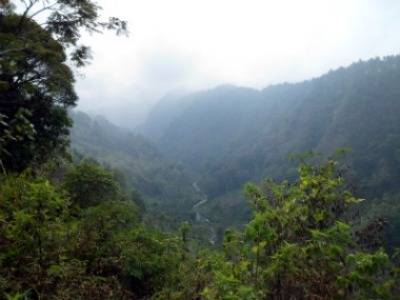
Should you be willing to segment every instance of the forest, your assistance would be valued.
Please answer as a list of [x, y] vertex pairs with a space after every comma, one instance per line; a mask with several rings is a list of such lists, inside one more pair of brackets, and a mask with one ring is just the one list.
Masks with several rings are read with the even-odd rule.
[[400, 207], [398, 200], [400, 193], [400, 56], [390, 56], [357, 62], [308, 81], [271, 85], [261, 90], [228, 85], [163, 98], [153, 107], [144, 123], [134, 130], [119, 127], [102, 116], [95, 116], [75, 108], [79, 99], [76, 89], [79, 69], [94, 63], [89, 45], [82, 44], [84, 31], [98, 37], [98, 33], [112, 32], [119, 36], [128, 34], [128, 22], [113, 16], [104, 19], [99, 4], [91, 0], [0, 0], [0, 299], [10, 300], [59, 299], [212, 300], [373, 299], [400, 299]]
[[[223, 86], [173, 99], [162, 100], [153, 110], [144, 126], [140, 129], [142, 134], [154, 142], [166, 157], [182, 163], [186, 170], [191, 170], [199, 185], [213, 201], [202, 207], [206, 214], [221, 227], [245, 223], [252, 214], [242, 193], [242, 187], [248, 181], [258, 182], [266, 178], [278, 180], [292, 180], [297, 175], [296, 162], [289, 158], [295, 154], [312, 151], [325, 158], [331, 156], [339, 148], [347, 151], [340, 161], [347, 166], [347, 180], [360, 197], [370, 199], [363, 205], [364, 215], [371, 217], [384, 217], [391, 220], [386, 231], [388, 247], [399, 246], [398, 209], [396, 203], [400, 190], [398, 185], [400, 174], [398, 153], [400, 133], [398, 118], [400, 111], [399, 100], [400, 56], [391, 56], [354, 63], [348, 67], [337, 69], [315, 79], [294, 84], [282, 84], [268, 87], [260, 91], [233, 86]], [[171, 117], [162, 119], [163, 114]]]

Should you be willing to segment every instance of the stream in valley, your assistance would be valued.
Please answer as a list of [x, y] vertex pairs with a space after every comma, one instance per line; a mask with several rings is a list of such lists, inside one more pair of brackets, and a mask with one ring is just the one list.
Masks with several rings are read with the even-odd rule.
[[212, 245], [216, 245], [217, 236], [216, 231], [214, 227], [211, 223], [209, 219], [202, 214], [199, 210], [200, 207], [208, 202], [208, 197], [199, 187], [197, 183], [198, 182], [193, 182], [193, 184], [192, 185], [196, 192], [201, 195], [201, 200], [192, 207], [192, 209], [195, 214], [196, 223], [197, 222], [206, 224], [209, 229], [210, 233], [210, 237], [209, 240]]

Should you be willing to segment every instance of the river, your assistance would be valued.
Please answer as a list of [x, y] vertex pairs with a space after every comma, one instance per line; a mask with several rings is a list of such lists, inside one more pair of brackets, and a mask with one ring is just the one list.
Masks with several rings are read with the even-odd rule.
[[193, 212], [195, 212], [196, 216], [196, 222], [207, 224], [208, 229], [209, 227], [210, 235], [209, 241], [212, 245], [216, 245], [217, 236], [215, 228], [213, 226], [209, 220], [209, 219], [199, 212], [200, 207], [208, 202], [208, 197], [200, 188], [197, 183], [198, 182], [193, 182], [192, 186], [197, 193], [201, 195], [201, 200], [192, 207]]

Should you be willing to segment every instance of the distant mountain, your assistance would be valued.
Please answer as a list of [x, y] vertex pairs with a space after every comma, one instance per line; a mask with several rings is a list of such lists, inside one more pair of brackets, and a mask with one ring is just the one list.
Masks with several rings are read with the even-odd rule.
[[140, 135], [134, 134], [127, 130], [119, 128], [102, 117], [97, 117], [93, 118], [86, 114], [81, 112], [72, 112], [71, 116], [74, 122], [74, 125], [71, 132], [71, 147], [81, 155], [93, 158], [104, 164], [117, 169], [124, 174], [127, 180], [126, 184], [138, 190], [145, 198], [147, 205], [159, 211], [172, 213], [176, 216], [188, 214], [194, 203], [198, 201], [198, 197], [194, 191], [192, 185], [192, 181], [188, 175], [184, 171], [182, 167], [165, 158], [153, 145]]
[[157, 141], [161, 138], [164, 133], [164, 131], [185, 109], [189, 104], [190, 106], [190, 101], [186, 101], [185, 97], [174, 94], [169, 94], [171, 95], [167, 95], [161, 99], [156, 104], [149, 113], [147, 118], [148, 122], [146, 122], [137, 128], [137, 132], [144, 134], [149, 140], [153, 141]]
[[[294, 165], [286, 159], [289, 153], [312, 150], [331, 155], [337, 147], [348, 147], [353, 150], [347, 157], [347, 162], [354, 170], [353, 176], [360, 193], [372, 198], [400, 192], [400, 56], [394, 56], [362, 62], [358, 62], [348, 67], [332, 71], [318, 78], [295, 84], [283, 84], [268, 87], [261, 91], [233, 86], [225, 86], [185, 96], [168, 103], [160, 103], [150, 115], [144, 128], [151, 128], [153, 124], [158, 124], [154, 131], [144, 130], [144, 135], [150, 135], [162, 153], [173, 160], [182, 162], [184, 166], [197, 174], [199, 186], [214, 199], [212, 211], [224, 210], [224, 205], [217, 205], [218, 201], [227, 204], [239, 188], [248, 180], [258, 180], [265, 177], [288, 178], [295, 173]], [[162, 111], [168, 111], [168, 117], [163, 119]], [[243, 201], [235, 201], [235, 205], [243, 206]], [[244, 211], [232, 208], [231, 211]]]

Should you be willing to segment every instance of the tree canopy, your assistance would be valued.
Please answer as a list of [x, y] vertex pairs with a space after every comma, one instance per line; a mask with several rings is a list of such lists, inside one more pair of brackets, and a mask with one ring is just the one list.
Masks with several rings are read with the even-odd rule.
[[[99, 15], [100, 8], [94, 1], [60, 1], [22, 0], [20, 1], [2, 1], [0, 15], [0, 111], [2, 115], [2, 122], [6, 124], [0, 133], [2, 139], [0, 155], [3, 165], [6, 169], [21, 171], [30, 164], [43, 162], [54, 152], [63, 152], [68, 142], [68, 128], [72, 125], [67, 113], [67, 109], [75, 105], [77, 98], [74, 88], [74, 75], [68, 62], [72, 62], [79, 67], [85, 65], [90, 57], [88, 47], [78, 44], [83, 29], [92, 32], [100, 32], [104, 30], [113, 30], [120, 34], [126, 31], [126, 23], [116, 18], [111, 18], [106, 22], [101, 21]], [[19, 123], [15, 127], [28, 125], [32, 127], [31, 131], [24, 130], [16, 137], [9, 139], [4, 138], [11, 131], [6, 131], [9, 124]], [[22, 118], [25, 123], [20, 122]]]

